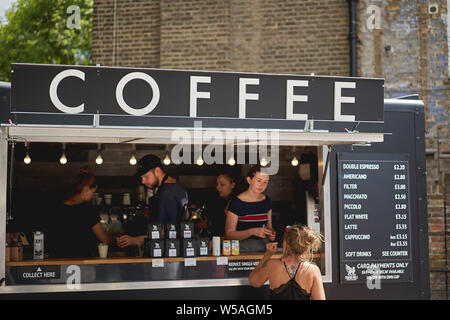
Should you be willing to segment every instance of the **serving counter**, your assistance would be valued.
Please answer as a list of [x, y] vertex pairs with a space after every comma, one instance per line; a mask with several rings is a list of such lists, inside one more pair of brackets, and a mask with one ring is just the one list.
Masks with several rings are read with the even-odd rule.
[[[82, 283], [98, 283], [121, 282], [146, 281], [179, 280], [227, 279], [236, 278], [247, 278], [249, 274], [258, 264], [262, 257], [262, 253], [246, 253], [241, 255], [231, 256], [210, 256], [190, 258], [177, 257], [173, 258], [162, 258], [118, 257], [106, 258], [56, 259], [11, 261], [6, 264], [7, 285], [69, 284], [76, 282]], [[271, 259], [281, 259], [281, 253], [274, 254]], [[315, 259], [321, 256], [317, 253]]]

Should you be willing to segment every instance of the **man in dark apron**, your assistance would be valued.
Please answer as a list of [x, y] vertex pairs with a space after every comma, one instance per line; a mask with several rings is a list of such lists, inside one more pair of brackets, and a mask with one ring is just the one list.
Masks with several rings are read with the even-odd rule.
[[[164, 224], [169, 223], [178, 225], [182, 221], [188, 220], [189, 212], [187, 207], [188, 203], [188, 195], [183, 185], [178, 181], [172, 177], [168, 176], [164, 171], [160, 158], [150, 153], [139, 160], [136, 175], [141, 178], [141, 183], [151, 189], [158, 188], [156, 194], [150, 200], [150, 222]], [[136, 245], [144, 243], [147, 235], [132, 236], [128, 235], [124, 235], [117, 240], [120, 246]]]
[[182, 221], [186, 220], [188, 217], [188, 209], [187, 211], [188, 197], [187, 192], [182, 184], [174, 178], [167, 175], [164, 170], [160, 158], [153, 154], [149, 154], [140, 159], [138, 163], [137, 174], [135, 174], [141, 178], [141, 183], [151, 189], [159, 188], [158, 189], [155, 196], [151, 198], [150, 205], [150, 210], [151, 220], [162, 224], [169, 223], [177, 224]]

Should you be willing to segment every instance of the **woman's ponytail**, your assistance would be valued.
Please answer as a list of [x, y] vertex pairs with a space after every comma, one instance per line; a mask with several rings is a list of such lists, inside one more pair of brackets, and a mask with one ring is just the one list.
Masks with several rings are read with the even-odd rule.
[[295, 225], [290, 228], [286, 230], [285, 237], [287, 247], [285, 254], [287, 255], [291, 254], [298, 255], [302, 256], [305, 260], [311, 261], [313, 257], [313, 252], [319, 251], [322, 241], [323, 243], [323, 236], [315, 232], [307, 226]]

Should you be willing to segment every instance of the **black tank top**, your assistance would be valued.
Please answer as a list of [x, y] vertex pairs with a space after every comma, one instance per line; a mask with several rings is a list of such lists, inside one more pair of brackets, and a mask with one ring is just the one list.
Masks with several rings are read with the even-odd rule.
[[295, 279], [296, 274], [302, 262], [298, 264], [294, 274], [291, 278], [286, 265], [285, 262], [281, 260], [283, 263], [288, 274], [290, 278], [287, 282], [272, 290], [271, 290], [271, 298], [275, 300], [311, 300], [311, 294], [309, 293], [300, 286]]

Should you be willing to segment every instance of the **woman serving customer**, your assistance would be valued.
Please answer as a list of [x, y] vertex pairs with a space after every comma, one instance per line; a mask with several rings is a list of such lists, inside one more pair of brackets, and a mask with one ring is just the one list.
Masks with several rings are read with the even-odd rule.
[[225, 227], [225, 238], [232, 240], [240, 240], [240, 252], [265, 251], [265, 243], [264, 239], [273, 241], [276, 235], [272, 228], [272, 203], [269, 197], [263, 194], [264, 191], [267, 187], [270, 176], [261, 172], [261, 166], [255, 165], [249, 171], [246, 180], [249, 185], [248, 189], [233, 199], [228, 208]]

